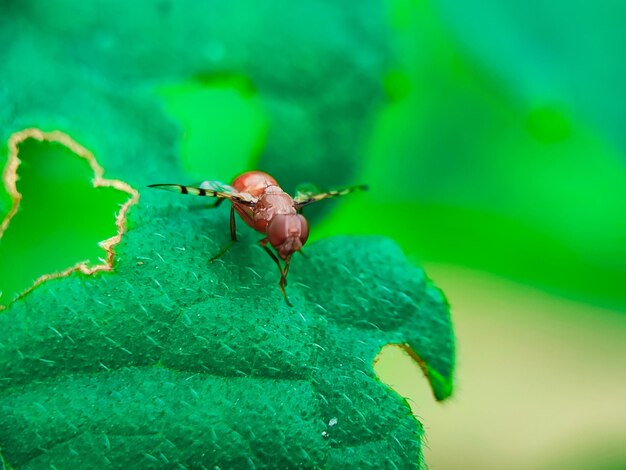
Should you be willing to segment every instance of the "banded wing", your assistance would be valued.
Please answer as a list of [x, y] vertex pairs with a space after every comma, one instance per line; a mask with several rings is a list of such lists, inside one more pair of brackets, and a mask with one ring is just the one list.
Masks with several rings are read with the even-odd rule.
[[232, 194], [237, 191], [231, 186], [222, 182], [213, 180], [214, 181], [203, 181], [197, 186], [202, 189]]
[[235, 190], [232, 186], [216, 181], [203, 181], [198, 187], [194, 186], [189, 186], [177, 184], [154, 184], [148, 185], [148, 187], [197, 196], [208, 197], [212, 197], [220, 199], [227, 199], [237, 203], [249, 206], [254, 206], [258, 202], [256, 198], [247, 193], [241, 193]]
[[343, 196], [356, 191], [369, 189], [367, 185], [360, 185], [324, 192], [320, 192], [312, 185], [307, 185], [298, 186], [294, 200], [296, 208], [299, 210], [303, 207], [322, 200], [332, 198]]
[[319, 194], [323, 192], [320, 188], [315, 185], [311, 183], [304, 183], [297, 186], [295, 195], [293, 199], [296, 203], [307, 200], [313, 196]]

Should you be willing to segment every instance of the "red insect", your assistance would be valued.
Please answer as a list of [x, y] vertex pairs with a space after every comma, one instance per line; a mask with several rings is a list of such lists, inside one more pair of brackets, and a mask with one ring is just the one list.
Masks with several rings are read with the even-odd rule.
[[[236, 240], [235, 212], [252, 228], [266, 235], [259, 243], [276, 263], [281, 273], [279, 287], [288, 304], [285, 290], [291, 255], [302, 248], [309, 236], [309, 223], [301, 213], [303, 207], [324, 199], [342, 196], [357, 190], [366, 190], [368, 186], [362, 185], [326, 192], [317, 192], [309, 188], [298, 190], [296, 196], [292, 197], [282, 190], [274, 178], [264, 172], [250, 171], [238, 176], [230, 186], [216, 181], [206, 181], [198, 187], [185, 186], [176, 184], [154, 184], [148, 186], [187, 194], [217, 198], [214, 208], [227, 199], [231, 201], [230, 225], [231, 241], [211, 261], [222, 256]], [[286, 262], [283, 269], [279, 257]], [[267, 246], [269, 243], [278, 255], [278, 256]]]

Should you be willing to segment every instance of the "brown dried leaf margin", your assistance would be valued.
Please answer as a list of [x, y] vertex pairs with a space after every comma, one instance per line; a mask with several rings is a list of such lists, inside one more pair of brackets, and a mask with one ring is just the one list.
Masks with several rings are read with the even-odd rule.
[[112, 187], [128, 194], [129, 198], [122, 206], [116, 217], [117, 234], [99, 243], [106, 252], [106, 257], [101, 264], [89, 266], [87, 261], [82, 261], [62, 271], [43, 275], [35, 280], [32, 285], [5, 305], [0, 305], [0, 311], [15, 301], [24, 296], [41, 284], [49, 280], [65, 277], [77, 271], [87, 275], [92, 275], [102, 271], [112, 271], [115, 255], [114, 248], [121, 240], [126, 230], [126, 219], [129, 208], [139, 201], [139, 192], [123, 181], [103, 178], [104, 170], [98, 163], [94, 155], [88, 150], [76, 142], [68, 135], [60, 131], [45, 132], [36, 128], [29, 128], [17, 132], [11, 135], [8, 141], [8, 159], [2, 175], [2, 181], [12, 201], [12, 207], [0, 226], [0, 239], [8, 228], [11, 220], [18, 212], [22, 196], [17, 189], [18, 169], [21, 162], [18, 157], [19, 149], [19, 144], [30, 138], [41, 141], [56, 142], [62, 144], [73, 152], [79, 157], [87, 160], [94, 174], [93, 187]]

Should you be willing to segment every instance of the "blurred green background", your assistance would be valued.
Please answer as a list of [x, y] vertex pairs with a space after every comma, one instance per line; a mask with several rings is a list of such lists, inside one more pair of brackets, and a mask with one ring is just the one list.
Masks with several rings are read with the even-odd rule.
[[[328, 186], [368, 183], [372, 190], [315, 209], [312, 240], [343, 233], [390, 235], [413, 261], [423, 264], [450, 301], [459, 344], [457, 391], [449, 403], [435, 404], [417, 369], [398, 351], [386, 350], [378, 366], [380, 376], [407, 397], [428, 431], [427, 461], [432, 468], [626, 468], [626, 374], [626, 93], [622, 82], [626, 72], [626, 3], [621, 1], [585, 2], [409, 0], [367, 1], [357, 7], [327, 2], [296, 2], [287, 9], [272, 1], [262, 8], [252, 2], [215, 3], [217, 13], [204, 22], [204, 9], [189, 2], [95, 3], [87, 7], [65, 0], [49, 7], [43, 2], [7, 2], [2, 8], [0, 38], [6, 45], [0, 84], [0, 120], [3, 140], [24, 127], [60, 128], [92, 150], [111, 178], [127, 158], [145, 158], [145, 172], [130, 183], [141, 189], [146, 183], [229, 180], [241, 171], [256, 167], [270, 172], [291, 191], [299, 181]], [[37, 277], [41, 258], [21, 236], [30, 258], [17, 262], [7, 254], [8, 232], [0, 241], [0, 288], [6, 297], [25, 289], [9, 285], [8, 279]], [[53, 253], [59, 270], [89, 257], [94, 263], [101, 254], [95, 242], [87, 252], [74, 243]], [[43, 207], [21, 223], [55, 233], [68, 227]], [[50, 171], [55, 202], [81, 198], [81, 189], [64, 184]], [[151, 154], [168, 155], [173, 164], [166, 175], [149, 162]], [[109, 195], [110, 210], [117, 210], [119, 196]], [[2, 193], [0, 210], [7, 213], [10, 202]], [[71, 22], [54, 11], [74, 10]], [[37, 194], [37, 185], [24, 185], [24, 194]], [[98, 234], [113, 223], [105, 221], [91, 231]], [[85, 174], [67, 169], [77, 183]]]

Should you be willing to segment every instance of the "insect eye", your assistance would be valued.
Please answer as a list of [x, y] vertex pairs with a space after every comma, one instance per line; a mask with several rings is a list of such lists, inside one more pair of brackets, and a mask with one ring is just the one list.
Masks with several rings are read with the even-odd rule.
[[288, 236], [289, 234], [289, 222], [288, 218], [284, 215], [276, 215], [271, 222], [269, 226], [268, 233], [268, 237], [271, 245], [275, 247], [281, 245]]
[[299, 214], [298, 213], [298, 218], [300, 221], [300, 225], [301, 229], [299, 239], [303, 246], [306, 242], [308, 238], [309, 234], [309, 227], [308, 222], [305, 218], [305, 217]]

